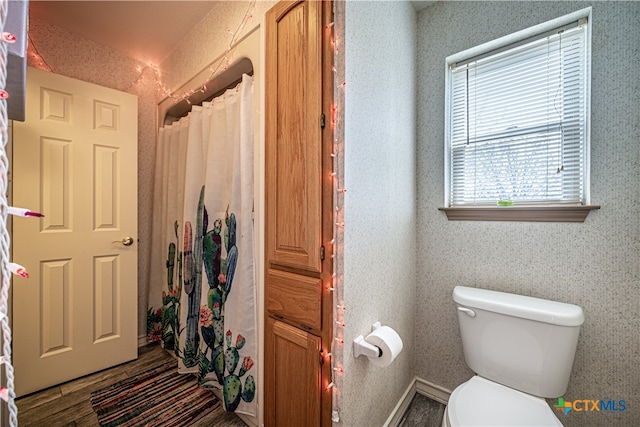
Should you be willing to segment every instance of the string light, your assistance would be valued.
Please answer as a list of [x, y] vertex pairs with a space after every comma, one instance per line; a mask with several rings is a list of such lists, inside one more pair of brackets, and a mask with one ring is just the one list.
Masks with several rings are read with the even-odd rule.
[[32, 211], [28, 209], [14, 207], [12, 206], [8, 206], [8, 214], [15, 215], [13, 216], [30, 217], [44, 217], [44, 215], [40, 213]]
[[12, 274], [14, 274], [24, 278], [28, 278], [30, 276], [29, 275], [25, 268], [19, 264], [11, 262], [9, 264], [8, 262], [9, 270]]
[[[8, 184], [8, 177], [9, 161], [6, 151], [8, 139], [8, 127], [7, 102], [0, 102], [0, 216], [0, 267], [1, 271], [0, 302], [0, 324], [2, 336], [1, 350], [4, 374], [0, 376], [7, 385], [0, 387], [0, 398], [7, 403], [8, 415], [8, 426], [13, 427], [18, 426], [17, 413], [17, 407], [15, 403], [14, 380], [14, 372], [11, 360], [11, 342], [12, 335], [8, 317], [9, 294], [11, 283], [11, 275], [14, 265], [19, 266], [9, 262], [10, 252], [10, 237], [6, 222], [9, 209], [6, 196]], [[2, 88], [1, 98], [7, 99], [9, 95], [5, 90], [7, 81], [7, 68], [8, 44], [16, 42], [16, 37], [12, 34], [3, 31], [2, 43], [0, 43], [0, 88]], [[0, 31], [4, 30], [7, 19], [9, 0], [0, 0]]]
[[[330, 154], [333, 164], [333, 168], [330, 178], [333, 184], [334, 204], [334, 222], [333, 237], [330, 242], [333, 249], [332, 254], [334, 271], [331, 276], [332, 285], [328, 286], [333, 291], [334, 311], [334, 319], [335, 325], [334, 330], [332, 366], [332, 398], [333, 402], [331, 422], [340, 422], [341, 396], [339, 390], [342, 384], [342, 378], [344, 371], [342, 364], [342, 360], [344, 345], [344, 316], [345, 310], [342, 295], [343, 277], [341, 273], [343, 260], [340, 256], [345, 225], [343, 208], [346, 191], [341, 182], [344, 176], [342, 172], [344, 147], [343, 139], [342, 117], [339, 111], [343, 106], [344, 83], [337, 84], [345, 68], [339, 66], [339, 37], [335, 34], [344, 30], [334, 22], [330, 22], [325, 28], [330, 39], [330, 45], [333, 51], [334, 58], [330, 68], [334, 79], [334, 101], [331, 105], [330, 110], [331, 129], [333, 133], [333, 146]], [[336, 16], [340, 15], [338, 7], [334, 2]]]
[[14, 34], [7, 32], [3, 32], [3, 41], [5, 41], [7, 43], [12, 44], [16, 42], [17, 40], [16, 36]]
[[[148, 72], [151, 72], [156, 88], [156, 92], [162, 97], [172, 99], [175, 105], [183, 101], [191, 105], [189, 97], [197, 91], [191, 90], [179, 95], [175, 94], [170, 90], [166, 88], [162, 82], [162, 77], [161, 72], [158, 66], [150, 62], [146, 66], [136, 65], [135, 69], [138, 74], [131, 83], [121, 90], [127, 92], [141, 83]], [[213, 79], [219, 70], [225, 71], [229, 68], [231, 61], [230, 54], [233, 50], [243, 29], [248, 21], [253, 18], [253, 11], [257, 0], [251, 0], [248, 4], [246, 12], [235, 31], [227, 28], [227, 33], [232, 36], [225, 50], [225, 54], [215, 66], [211, 65], [207, 67], [210, 72], [209, 76], [201, 86], [203, 94], [206, 92], [206, 84]], [[29, 45], [32, 50], [31, 56], [35, 63], [44, 68], [48, 71], [53, 72], [53, 68], [49, 65], [39, 52], [29, 34]]]

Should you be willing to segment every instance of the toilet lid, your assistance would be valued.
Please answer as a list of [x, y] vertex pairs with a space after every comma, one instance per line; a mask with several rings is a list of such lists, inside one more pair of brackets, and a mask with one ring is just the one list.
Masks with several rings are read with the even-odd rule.
[[529, 395], [474, 375], [473, 378], [459, 386], [452, 393], [447, 406], [447, 413], [451, 426], [534, 426], [538, 427], [547, 426], [563, 426], [544, 399]]

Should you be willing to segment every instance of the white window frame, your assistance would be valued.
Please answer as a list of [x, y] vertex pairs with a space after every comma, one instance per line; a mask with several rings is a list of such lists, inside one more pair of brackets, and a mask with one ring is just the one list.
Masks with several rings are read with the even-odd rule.
[[[562, 27], [585, 18], [587, 22], [585, 31], [587, 56], [586, 63], [586, 80], [585, 84], [586, 98], [586, 110], [584, 152], [584, 166], [583, 183], [584, 205], [590, 205], [590, 91], [591, 69], [591, 44], [592, 8], [588, 7], [570, 14], [529, 28], [450, 56], [446, 58], [445, 71], [446, 80], [445, 95], [445, 148], [444, 169], [445, 173], [444, 210], [463, 209], [450, 205], [451, 195], [451, 132], [450, 127], [451, 119], [450, 115], [451, 69], [452, 64], [458, 63], [523, 41], [541, 35], [557, 28]], [[492, 208], [480, 206], [476, 209], [490, 209]], [[536, 209], [544, 209], [544, 205], [536, 206]]]

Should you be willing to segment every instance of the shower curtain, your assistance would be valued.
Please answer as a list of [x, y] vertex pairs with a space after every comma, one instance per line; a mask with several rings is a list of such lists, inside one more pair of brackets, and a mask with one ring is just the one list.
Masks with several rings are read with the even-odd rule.
[[196, 372], [201, 387], [218, 389], [222, 393], [225, 409], [256, 416], [257, 336], [253, 233], [253, 78], [244, 74], [241, 83], [210, 102], [194, 107], [189, 115], [159, 131], [154, 192], [154, 205], [149, 303], [147, 328], [149, 340], [158, 341], [178, 358], [180, 372]]

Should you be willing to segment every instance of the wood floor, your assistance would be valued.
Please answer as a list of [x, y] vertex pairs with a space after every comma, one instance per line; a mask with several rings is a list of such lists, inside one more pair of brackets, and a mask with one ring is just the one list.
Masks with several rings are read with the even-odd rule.
[[[139, 356], [137, 360], [72, 381], [17, 399], [16, 403], [18, 408], [18, 426], [23, 427], [37, 426], [56, 427], [90, 427], [99, 426], [97, 416], [90, 405], [90, 396], [92, 392], [108, 386], [119, 381], [138, 374], [171, 359], [170, 355], [157, 344], [153, 344], [139, 348]], [[247, 427], [234, 413], [225, 413], [222, 417], [214, 414], [215, 418], [205, 417], [194, 426], [204, 427], [223, 426], [238, 426]]]
[[409, 407], [401, 420], [399, 427], [439, 427], [442, 425], [442, 421], [446, 407], [444, 405], [420, 394], [416, 393]]

